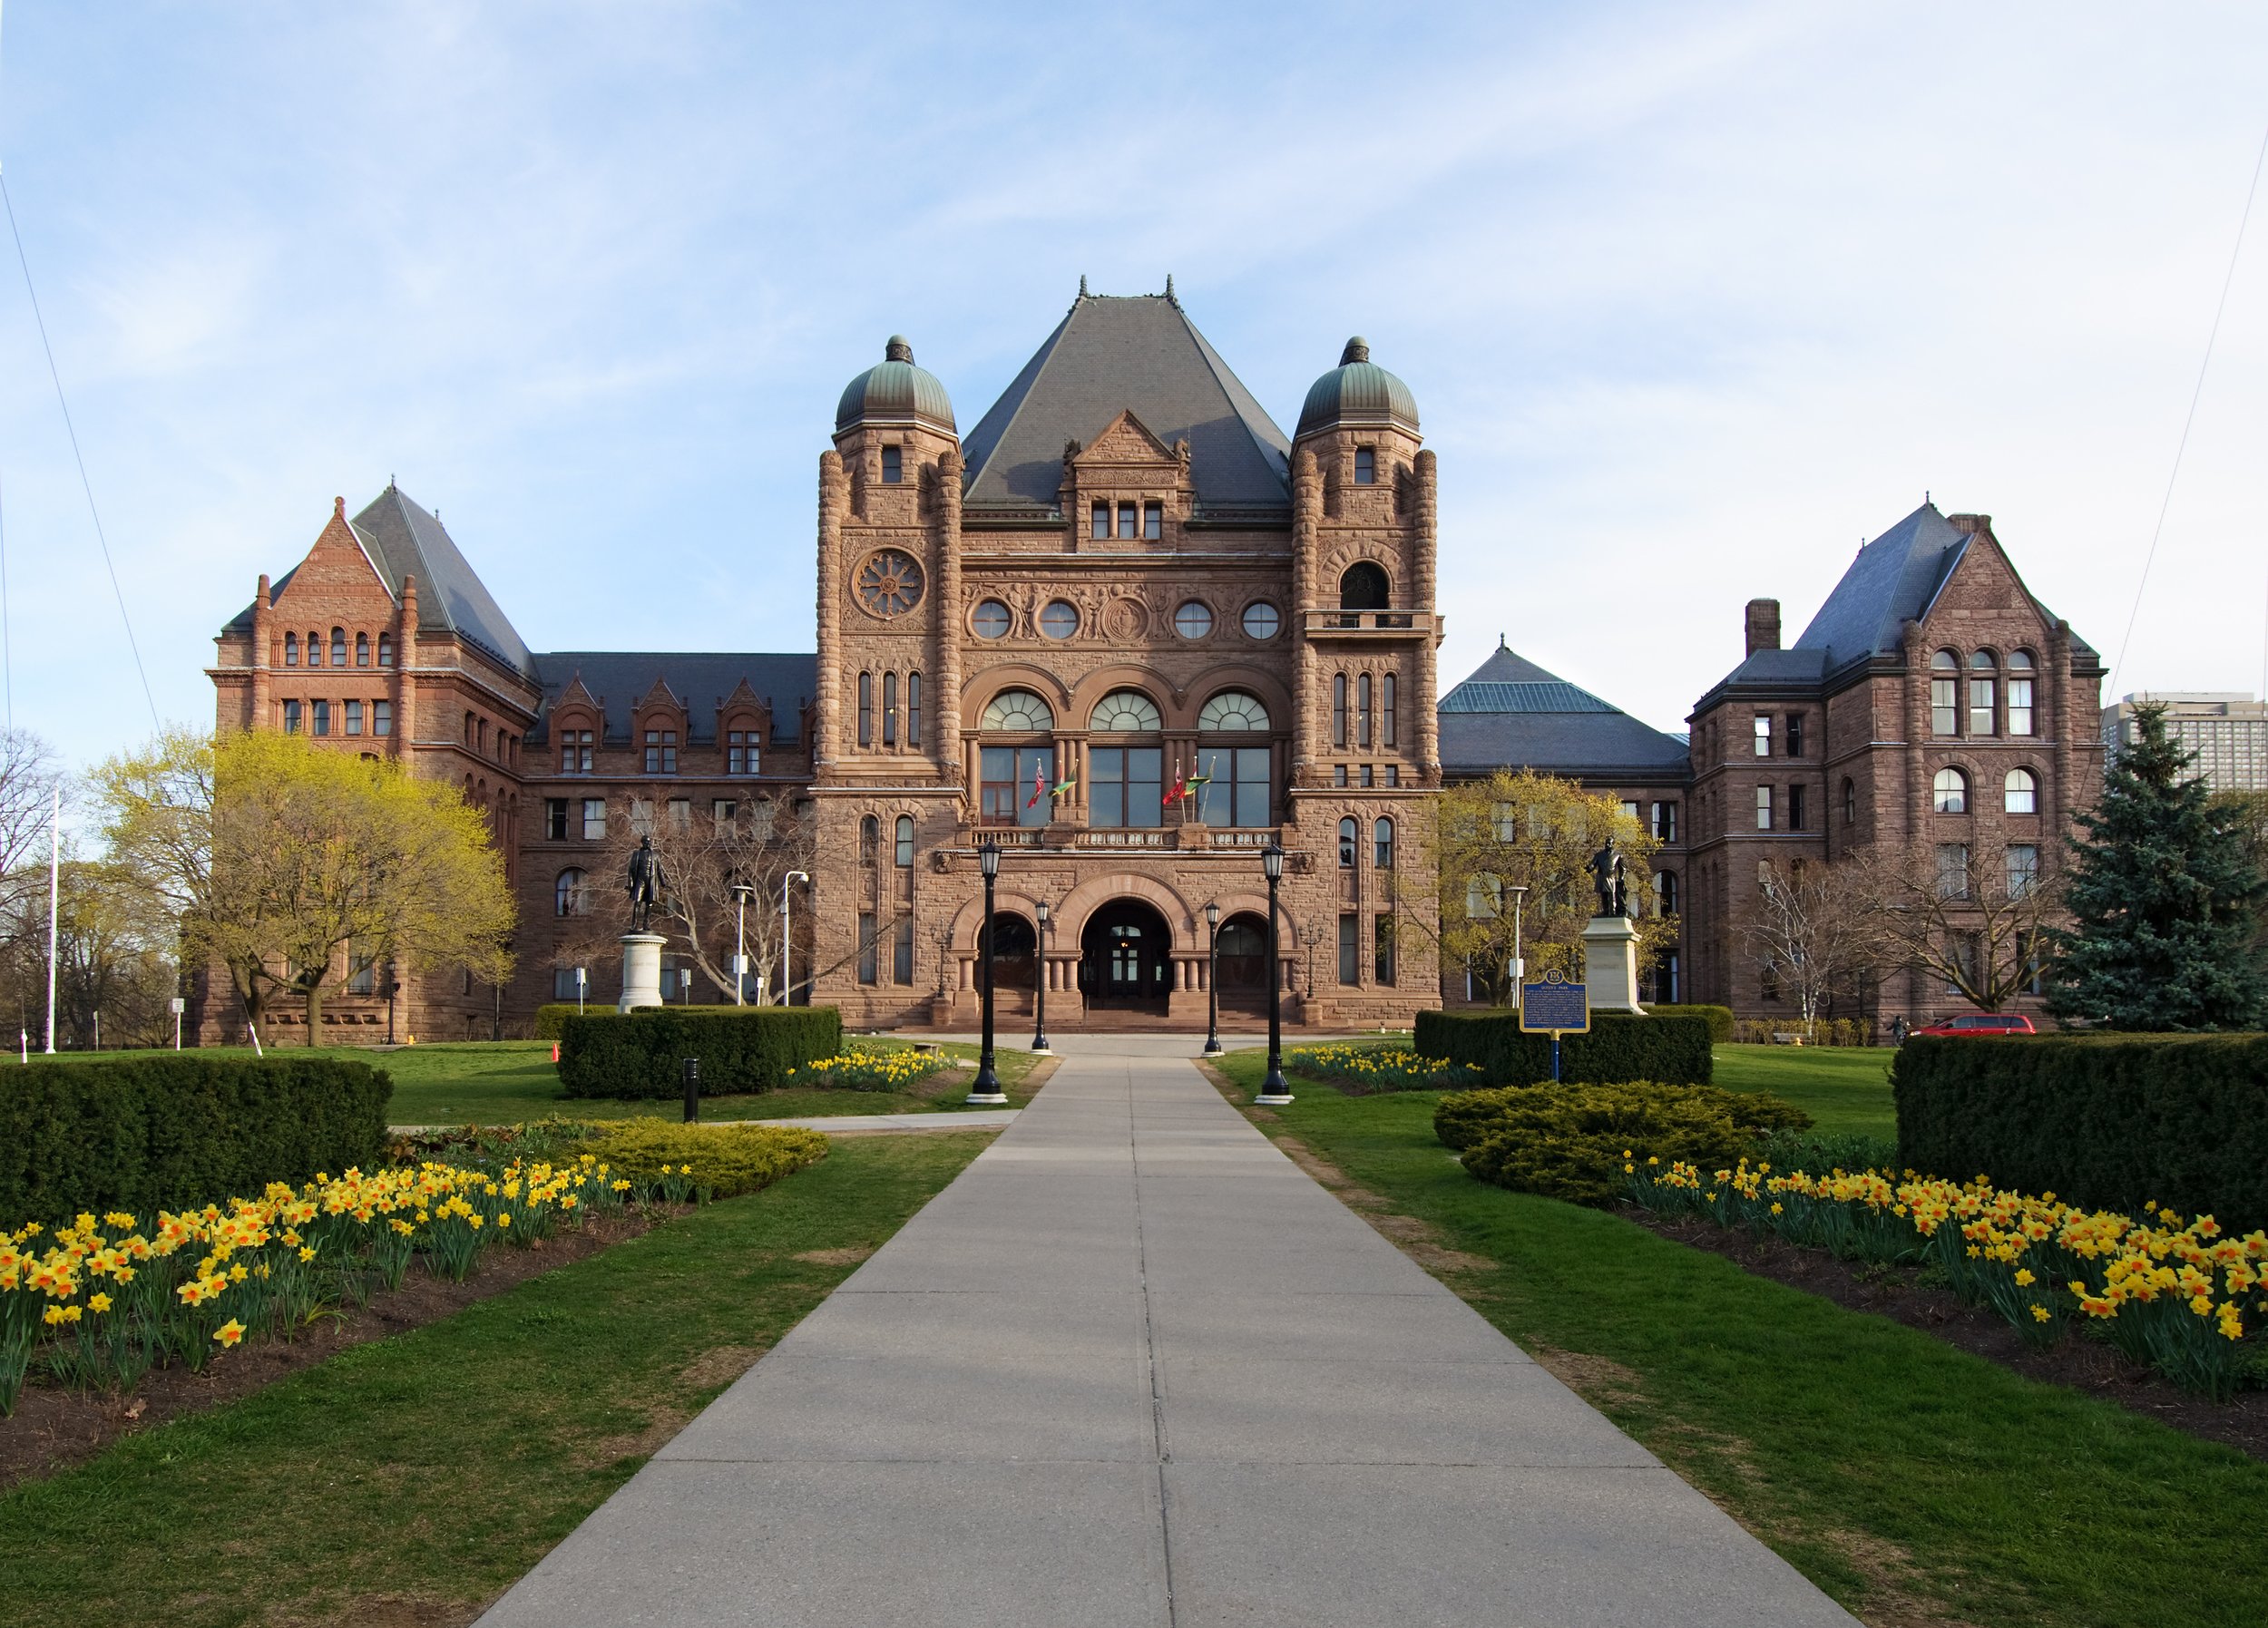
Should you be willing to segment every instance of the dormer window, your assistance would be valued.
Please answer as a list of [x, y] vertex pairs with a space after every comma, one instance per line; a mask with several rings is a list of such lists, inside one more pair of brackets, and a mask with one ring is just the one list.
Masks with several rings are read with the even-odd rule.
[[1143, 505], [1143, 536], [1146, 541], [1159, 541], [1162, 536], [1162, 503], [1158, 502], [1146, 502]]
[[1376, 483], [1374, 448], [1364, 446], [1354, 449], [1354, 483], [1366, 485]]
[[1111, 535], [1110, 504], [1103, 502], [1095, 502], [1091, 507], [1091, 523], [1090, 537], [1095, 540], [1108, 540]]
[[731, 775], [756, 775], [760, 773], [760, 734], [754, 730], [733, 730], [728, 732], [727, 771]]
[[902, 483], [903, 479], [903, 449], [896, 445], [885, 445], [881, 450], [881, 480], [885, 484]]
[[644, 733], [644, 767], [647, 774], [674, 775], [678, 770], [678, 736], [674, 730], [648, 729]]
[[560, 733], [560, 758], [559, 770], [562, 775], [590, 775], [593, 766], [593, 732], [589, 729], [565, 729]]

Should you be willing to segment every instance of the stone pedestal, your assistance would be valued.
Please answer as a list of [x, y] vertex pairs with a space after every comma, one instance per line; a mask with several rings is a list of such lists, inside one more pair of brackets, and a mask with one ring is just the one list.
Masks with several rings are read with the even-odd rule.
[[642, 1007], [660, 1007], [666, 1004], [660, 986], [660, 955], [667, 940], [664, 936], [649, 932], [623, 934], [620, 940], [623, 952], [622, 990], [617, 1004], [618, 1013]]
[[1618, 916], [1593, 917], [1583, 931], [1587, 994], [1591, 1011], [1640, 1011], [1637, 984], [1637, 930], [1629, 919]]

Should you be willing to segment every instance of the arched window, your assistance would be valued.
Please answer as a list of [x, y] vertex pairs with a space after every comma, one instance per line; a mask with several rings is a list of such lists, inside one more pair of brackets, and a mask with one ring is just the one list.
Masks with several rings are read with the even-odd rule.
[[1674, 915], [1678, 911], [1677, 880], [1675, 872], [1660, 871], [1654, 874], [1654, 887], [1657, 914], [1663, 916]]
[[1342, 869], [1353, 869], [1356, 864], [1359, 842], [1359, 824], [1354, 816], [1347, 816], [1341, 819], [1338, 829], [1338, 850], [1339, 864]]
[[321, 655], [322, 648], [320, 635], [317, 630], [309, 630], [307, 637], [307, 665], [310, 668], [318, 668], [322, 665]]
[[1367, 749], [1372, 746], [1374, 737], [1374, 682], [1371, 674], [1364, 673], [1357, 678], [1357, 744], [1359, 748]]
[[2009, 770], [2004, 780], [2004, 809], [2007, 814], [2033, 814], [2038, 813], [2038, 780], [2031, 771], [2019, 767]]
[[870, 814], [862, 818], [859, 830], [859, 863], [863, 868], [873, 869], [878, 862], [879, 824], [877, 816]]
[[1957, 768], [1948, 767], [1938, 771], [1934, 780], [1934, 811], [1941, 814], [1959, 814], [1967, 813], [1968, 786], [1965, 775]]
[[1932, 734], [1941, 736], [1954, 736], [1958, 731], [1959, 709], [1959, 658], [1952, 650], [1941, 649], [1933, 655], [1931, 662], [1931, 675], [1930, 683]]
[[371, 656], [369, 637], [367, 632], [358, 631], [355, 637], [355, 665], [358, 668], [367, 668], [371, 666]]
[[288, 668], [298, 668], [300, 661], [298, 635], [295, 632], [287, 632], [284, 638], [284, 665]]
[[1347, 677], [1344, 672], [1334, 676], [1333, 684], [1332, 738], [1334, 748], [1344, 749], [1347, 744]]
[[1030, 690], [1012, 688], [1000, 692], [982, 712], [981, 726], [987, 731], [1033, 733], [1051, 730], [1054, 724], [1051, 709], [1042, 698]]
[[1980, 650], [1972, 654], [1970, 664], [1968, 733], [1973, 736], [1990, 736], [1997, 734], [1997, 660], [1990, 651]]
[[1857, 824], [1857, 805], [1855, 782], [1852, 777], [1845, 777], [1843, 783], [1843, 811], [1846, 831]]
[[554, 894], [555, 914], [560, 917], [578, 916], [586, 913], [585, 872], [578, 868], [570, 868], [561, 872], [556, 878]]
[[1200, 711], [1198, 724], [1199, 732], [1256, 732], [1269, 729], [1269, 718], [1264, 705], [1248, 693], [1232, 690], [1222, 692], [1210, 699]]
[[1384, 748], [1394, 749], [1397, 744], [1396, 712], [1396, 676], [1391, 672], [1382, 677], [1382, 725], [1381, 744]]
[[914, 855], [914, 823], [912, 816], [902, 814], [895, 819], [894, 863], [899, 868], [905, 869], [913, 866]]
[[1392, 819], [1382, 817], [1375, 820], [1374, 826], [1374, 868], [1382, 872], [1391, 872], [1394, 867], [1394, 826]]
[[377, 666], [381, 668], [391, 668], [394, 664], [394, 656], [392, 637], [388, 633], [381, 632], [377, 639]]
[[345, 629], [336, 627], [331, 630], [330, 664], [334, 668], [344, 668], [347, 664], [347, 645]]
[[1346, 610], [1382, 610], [1389, 608], [1390, 582], [1384, 569], [1372, 561], [1359, 561], [1349, 567], [1342, 576], [1340, 585], [1341, 609]]
[[1098, 703], [1090, 715], [1090, 728], [1096, 733], [1155, 733], [1162, 728], [1161, 714], [1154, 702], [1141, 691], [1129, 688], [1111, 691]]
[[906, 686], [906, 743], [909, 747], [919, 748], [922, 744], [922, 711], [921, 676], [917, 670], [907, 674]]
[[882, 741], [885, 746], [895, 746], [897, 741], [898, 675], [894, 671], [884, 674], [883, 688]]
[[861, 747], [870, 746], [873, 742], [873, 709], [874, 697], [873, 674], [862, 671], [858, 676], [857, 687], [856, 743]]
[[2007, 734], [2011, 736], [2030, 736], [2034, 732], [2034, 658], [2028, 651], [2018, 650], [2011, 653], [2008, 660], [2007, 699]]

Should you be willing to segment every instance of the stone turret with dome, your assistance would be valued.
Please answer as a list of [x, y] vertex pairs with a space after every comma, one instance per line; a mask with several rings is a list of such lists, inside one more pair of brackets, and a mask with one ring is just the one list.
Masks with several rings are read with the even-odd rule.
[[885, 360], [850, 380], [838, 401], [835, 432], [838, 436], [861, 425], [914, 424], [953, 436], [958, 432], [948, 394], [936, 376], [914, 364], [911, 345], [904, 336], [894, 335], [886, 342]]
[[1358, 335], [1346, 342], [1339, 366], [1319, 376], [1307, 394], [1295, 433], [1295, 440], [1339, 426], [1396, 425], [1414, 436], [1419, 433], [1419, 417], [1413, 395], [1401, 378], [1371, 361], [1368, 342]]

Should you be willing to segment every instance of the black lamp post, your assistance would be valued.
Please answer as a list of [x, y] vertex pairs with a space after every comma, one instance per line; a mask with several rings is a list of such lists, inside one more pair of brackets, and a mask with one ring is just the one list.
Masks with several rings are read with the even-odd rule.
[[1047, 939], [1050, 918], [1050, 905], [1042, 899], [1036, 904], [1037, 933], [1038, 938], [1035, 971], [1035, 1032], [1031, 1049], [1035, 1054], [1050, 1054], [1051, 1049], [1045, 1028], [1044, 1006], [1046, 980], [1048, 976]]
[[1268, 888], [1269, 908], [1267, 943], [1268, 1013], [1269, 1017], [1267, 1074], [1255, 1103], [1272, 1106], [1289, 1104], [1293, 1099], [1281, 1067], [1281, 977], [1279, 961], [1278, 886], [1284, 868], [1285, 850], [1273, 840], [1262, 852], [1262, 860]]
[[1217, 902], [1208, 902], [1204, 910], [1208, 927], [1208, 1034], [1202, 1051], [1207, 1055], [1219, 1054], [1225, 1051], [1217, 1032], [1217, 930], [1221, 912]]
[[1001, 853], [999, 846], [988, 838], [977, 851], [984, 885], [984, 915], [981, 931], [982, 964], [981, 981], [982, 1019], [982, 1043], [978, 1071], [965, 1102], [972, 1105], [1000, 1105], [1007, 1102], [995, 1071], [994, 1043], [994, 899]]

